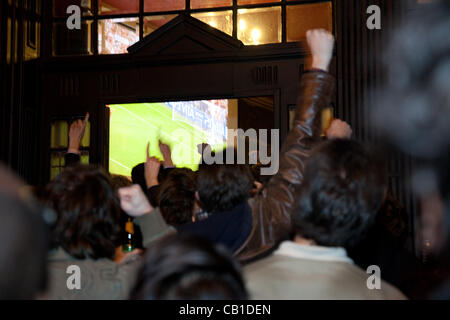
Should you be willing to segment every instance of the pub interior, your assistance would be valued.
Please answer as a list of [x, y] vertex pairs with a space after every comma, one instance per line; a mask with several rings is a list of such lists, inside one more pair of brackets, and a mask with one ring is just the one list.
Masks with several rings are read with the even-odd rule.
[[450, 215], [449, 171], [450, 131], [450, 9], [447, 1], [427, 0], [2, 0], [0, 4], [0, 221], [0, 299], [68, 299], [173, 300], [200, 299], [337, 300], [450, 299]]

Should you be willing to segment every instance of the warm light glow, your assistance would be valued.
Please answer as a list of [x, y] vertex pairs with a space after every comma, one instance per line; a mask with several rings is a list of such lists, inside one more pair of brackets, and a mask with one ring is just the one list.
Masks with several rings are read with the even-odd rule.
[[211, 26], [214, 28], [217, 28], [217, 23], [214, 21], [210, 21], [209, 24]]
[[239, 29], [240, 31], [244, 31], [246, 28], [246, 24], [245, 20], [240, 19], [239, 22]]
[[252, 41], [256, 44], [258, 44], [258, 41], [261, 36], [261, 34], [260, 30], [255, 28], [251, 32]]

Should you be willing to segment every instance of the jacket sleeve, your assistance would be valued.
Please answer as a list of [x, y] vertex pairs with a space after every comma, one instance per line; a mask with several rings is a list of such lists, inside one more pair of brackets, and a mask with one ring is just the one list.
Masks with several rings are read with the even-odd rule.
[[174, 228], [167, 225], [158, 208], [157, 208], [150, 213], [137, 218], [134, 221], [141, 229], [143, 240], [142, 240], [144, 249], [150, 246], [156, 241], [161, 238], [168, 235], [176, 233], [176, 231]]
[[159, 207], [159, 193], [160, 187], [158, 184], [147, 189], [147, 193], [146, 194], [148, 199], [150, 203], [154, 208]]
[[[291, 231], [291, 211], [295, 203], [295, 190], [302, 183], [305, 163], [315, 138], [319, 137], [321, 130], [320, 122], [321, 116], [320, 111], [330, 104], [334, 88], [334, 78], [328, 73], [321, 71], [311, 71], [304, 74], [301, 79], [299, 95], [295, 113], [294, 126], [288, 134], [280, 151], [278, 172], [270, 179], [266, 187], [261, 194], [251, 200], [253, 215], [253, 225], [251, 233], [246, 242], [235, 254], [244, 262], [249, 259], [253, 259], [274, 247], [280, 241], [287, 237]], [[272, 157], [272, 161], [277, 160]]]
[[68, 167], [80, 163], [80, 159], [81, 159], [79, 154], [75, 153], [69, 153], [71, 152], [64, 154], [65, 160], [65, 166]]

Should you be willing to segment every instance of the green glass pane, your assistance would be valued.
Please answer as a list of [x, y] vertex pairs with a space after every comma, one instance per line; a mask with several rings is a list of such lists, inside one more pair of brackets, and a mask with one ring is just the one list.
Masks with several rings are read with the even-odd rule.
[[68, 125], [67, 121], [56, 121], [51, 124], [51, 142], [50, 147], [53, 148], [66, 148], [68, 145]]
[[89, 164], [89, 152], [81, 152], [81, 163], [84, 164]]
[[52, 180], [60, 173], [61, 169], [62, 168], [57, 167], [55, 168], [51, 168], [50, 171], [50, 180]]
[[88, 122], [86, 126], [85, 131], [83, 138], [81, 142], [81, 146], [84, 147], [89, 147], [90, 145], [90, 122]]
[[51, 167], [58, 167], [62, 166], [62, 163], [61, 159], [65, 159], [64, 158], [60, 152], [52, 152], [51, 155]]

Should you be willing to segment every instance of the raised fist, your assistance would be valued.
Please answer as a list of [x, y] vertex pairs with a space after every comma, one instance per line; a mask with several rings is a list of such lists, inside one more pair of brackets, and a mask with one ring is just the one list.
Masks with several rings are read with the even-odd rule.
[[331, 33], [324, 29], [313, 29], [307, 31], [306, 36], [308, 45], [310, 49], [312, 57], [312, 68], [327, 71], [332, 58], [334, 45], [334, 38]]

